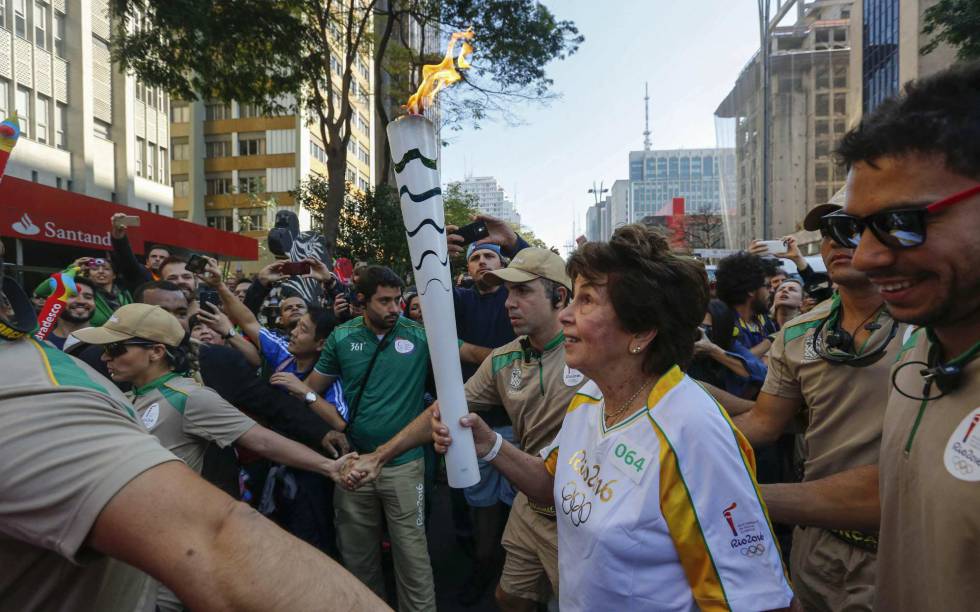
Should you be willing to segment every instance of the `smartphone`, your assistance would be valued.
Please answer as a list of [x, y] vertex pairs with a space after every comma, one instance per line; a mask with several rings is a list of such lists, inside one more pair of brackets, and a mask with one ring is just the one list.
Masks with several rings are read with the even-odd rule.
[[764, 240], [758, 242], [767, 248], [769, 254], [778, 255], [787, 253], [787, 245], [781, 240]]
[[117, 223], [124, 226], [131, 227], [139, 227], [141, 223], [141, 219], [139, 216], [131, 215], [126, 215], [117, 219]]
[[199, 292], [199, 301], [202, 309], [210, 313], [210, 309], [204, 308], [205, 304], [213, 304], [216, 308], [220, 310], [222, 304], [218, 292], [211, 289], [201, 289]]
[[484, 221], [480, 220], [457, 229], [455, 233], [463, 237], [463, 245], [467, 245], [487, 237], [489, 235], [489, 231]]
[[283, 275], [290, 276], [309, 274], [311, 270], [311, 264], [306, 261], [292, 262], [294, 261], [287, 261], [280, 266], [279, 270]]
[[195, 274], [202, 274], [204, 271], [208, 263], [208, 259], [204, 256], [199, 254], [195, 254], [191, 256], [186, 265], [186, 270], [187, 270]]

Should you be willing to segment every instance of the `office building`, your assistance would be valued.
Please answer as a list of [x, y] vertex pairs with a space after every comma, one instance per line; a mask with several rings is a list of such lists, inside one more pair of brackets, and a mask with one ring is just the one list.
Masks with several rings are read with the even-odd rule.
[[451, 183], [449, 187], [458, 186], [462, 193], [475, 195], [477, 207], [481, 213], [502, 219], [514, 225], [520, 225], [520, 216], [513, 203], [494, 177], [486, 176], [484, 177], [469, 177], [463, 180]]
[[649, 216], [671, 215], [672, 198], [683, 197], [686, 202], [686, 213], [720, 215], [727, 214], [726, 202], [731, 200], [725, 196], [725, 188], [731, 189], [731, 181], [722, 180], [724, 173], [734, 170], [734, 151], [730, 149], [676, 149], [633, 151], [629, 152], [629, 194], [626, 216], [627, 222], [635, 222]]
[[169, 216], [172, 209], [172, 193], [169, 183], [170, 168], [169, 99], [160, 89], [147, 87], [112, 63], [108, 46], [112, 29], [107, 0], [0, 0], [0, 118], [16, 114], [23, 132], [6, 168], [7, 175], [87, 196]]
[[[208, 100], [191, 102], [174, 101], [171, 108], [171, 150], [175, 216], [220, 229], [262, 236], [270, 228], [278, 209], [292, 210], [299, 215], [301, 230], [310, 230], [312, 224], [308, 211], [297, 209], [293, 192], [312, 175], [327, 176], [327, 154], [320, 133], [318, 117], [306, 108], [270, 116], [254, 105]], [[364, 56], [358, 59], [352, 71], [351, 98], [353, 109], [350, 138], [347, 147], [346, 179], [351, 188], [364, 191], [375, 185], [374, 134], [374, 115], [371, 98], [373, 87], [373, 58]], [[344, 68], [338, 61], [334, 71], [334, 96], [340, 97], [340, 79]], [[286, 109], [294, 106], [292, 97], [286, 97], [279, 101]]]
[[[849, 61], [852, 3], [839, 0], [821, 0], [806, 3], [796, 0], [784, 4], [770, 24], [770, 66], [769, 143], [764, 142], [763, 82], [760, 77], [761, 54], [757, 53], [740, 74], [734, 88], [716, 110], [716, 117], [734, 119], [734, 142], [736, 154], [736, 204], [731, 233], [734, 246], [743, 246], [753, 239], [763, 237], [776, 238], [796, 232], [809, 208], [827, 202], [844, 184], [844, 171], [833, 160], [833, 148], [845, 131], [848, 117]], [[764, 228], [763, 189], [768, 191], [769, 226]], [[764, 172], [768, 168], [768, 185], [764, 185]]]

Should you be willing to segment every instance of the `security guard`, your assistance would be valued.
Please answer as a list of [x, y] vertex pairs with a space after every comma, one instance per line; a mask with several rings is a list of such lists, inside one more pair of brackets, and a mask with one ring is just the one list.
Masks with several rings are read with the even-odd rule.
[[790, 563], [796, 593], [807, 611], [871, 610], [873, 604], [878, 524], [877, 467], [890, 369], [898, 352], [904, 327], [891, 319], [880, 296], [865, 275], [851, 267], [852, 250], [835, 243], [822, 225], [822, 217], [841, 208], [827, 203], [813, 208], [804, 221], [805, 229], [822, 233], [821, 253], [838, 292], [807, 313], [790, 321], [776, 336], [769, 354], [769, 370], [759, 397], [753, 404], [712, 388], [708, 388], [733, 416], [735, 423], [753, 445], [769, 443], [783, 433], [794, 417], [802, 413], [807, 419], [804, 436], [804, 475], [802, 483], [760, 485], [772, 521], [798, 525], [794, 532]]

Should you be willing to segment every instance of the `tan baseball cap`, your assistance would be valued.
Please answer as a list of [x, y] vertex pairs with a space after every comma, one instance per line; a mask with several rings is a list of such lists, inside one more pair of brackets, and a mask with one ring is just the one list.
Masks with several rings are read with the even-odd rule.
[[572, 282], [565, 269], [565, 263], [560, 256], [545, 248], [528, 247], [517, 253], [506, 268], [485, 273], [486, 282], [492, 285], [504, 282], [522, 283], [527, 282], [540, 278], [544, 278], [555, 282], [571, 290]]
[[817, 206], [810, 210], [804, 219], [803, 226], [806, 231], [816, 231], [820, 229], [821, 222], [821, 218], [832, 213], [839, 211], [842, 207], [838, 204], [826, 203]]
[[102, 327], [79, 329], [72, 334], [79, 340], [89, 344], [100, 345], [123, 341], [135, 338], [139, 338], [173, 347], [179, 346], [184, 338], [185, 332], [179, 321], [172, 315], [158, 306], [139, 303], [123, 305], [113, 313]]

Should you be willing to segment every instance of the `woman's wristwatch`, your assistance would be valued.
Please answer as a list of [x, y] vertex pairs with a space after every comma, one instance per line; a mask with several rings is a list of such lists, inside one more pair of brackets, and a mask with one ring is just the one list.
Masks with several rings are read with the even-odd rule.
[[308, 391], [303, 397], [304, 401], [309, 405], [314, 403], [317, 399], [317, 394], [312, 391]]
[[227, 340], [232, 338], [238, 335], [238, 332], [233, 328], [231, 328], [226, 334], [222, 335], [222, 339]]

